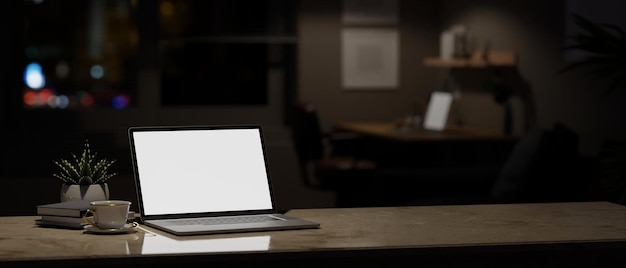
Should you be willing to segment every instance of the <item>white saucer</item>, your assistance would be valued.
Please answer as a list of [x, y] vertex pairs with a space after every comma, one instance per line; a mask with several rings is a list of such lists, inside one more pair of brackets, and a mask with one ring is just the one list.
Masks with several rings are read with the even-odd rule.
[[137, 225], [135, 224], [128, 224], [123, 227], [118, 229], [101, 229], [95, 226], [89, 225], [84, 227], [85, 231], [85, 233], [102, 234], [120, 234], [133, 233], [137, 231]]

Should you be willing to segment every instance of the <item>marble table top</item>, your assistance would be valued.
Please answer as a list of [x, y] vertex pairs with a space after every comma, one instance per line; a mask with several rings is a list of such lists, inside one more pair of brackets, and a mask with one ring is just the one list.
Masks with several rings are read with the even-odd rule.
[[326, 251], [452, 247], [470, 247], [492, 245], [551, 244], [597, 242], [626, 241], [626, 207], [608, 202], [574, 202], [568, 203], [475, 205], [351, 208], [294, 209], [286, 214], [321, 223], [320, 229], [292, 230], [178, 237], [141, 225], [139, 231], [132, 233], [111, 235], [91, 234], [81, 230], [46, 228], [35, 225], [36, 216], [0, 217], [0, 262], [30, 260], [70, 260], [190, 254], [217, 255], [228, 254]]

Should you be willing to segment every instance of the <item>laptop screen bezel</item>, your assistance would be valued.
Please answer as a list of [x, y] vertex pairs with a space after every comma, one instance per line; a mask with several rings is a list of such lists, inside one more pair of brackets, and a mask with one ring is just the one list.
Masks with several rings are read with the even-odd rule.
[[[218, 216], [248, 215], [259, 214], [272, 214], [277, 212], [269, 164], [262, 127], [261, 125], [248, 124], [246, 125], [200, 125], [156, 126], [132, 126], [128, 128], [128, 134], [132, 165], [138, 203], [137, 205], [140, 215], [142, 221], [148, 220], [161, 219], [188, 218]], [[135, 146], [134, 134], [138, 132], [171, 131], [204, 130], [215, 130], [217, 129], [253, 129], [258, 130], [260, 136], [263, 158], [269, 191], [271, 205], [272, 209], [250, 210], [244, 210], [230, 211], [174, 214], [146, 215], [143, 202], [140, 173], [139, 175]]]

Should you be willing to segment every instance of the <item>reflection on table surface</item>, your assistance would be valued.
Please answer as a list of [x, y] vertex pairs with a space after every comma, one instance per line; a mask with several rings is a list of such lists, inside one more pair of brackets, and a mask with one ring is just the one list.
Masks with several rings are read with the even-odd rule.
[[268, 251], [270, 243], [270, 236], [232, 237], [234, 238], [196, 239], [179, 240], [160, 235], [154, 235], [146, 234], [141, 249], [141, 254], [168, 254], [191, 253], [233, 252], [256, 251]]
[[167, 254], [204, 253], [238, 252], [267, 251], [270, 247], [271, 236], [267, 235], [254, 235], [236, 234], [235, 238], [227, 235], [217, 236], [176, 236], [141, 225], [140, 225], [135, 233], [115, 235], [89, 234], [85, 232], [84, 235], [88, 238], [83, 247], [85, 253], [95, 255], [99, 255], [105, 252], [110, 255], [144, 255]]

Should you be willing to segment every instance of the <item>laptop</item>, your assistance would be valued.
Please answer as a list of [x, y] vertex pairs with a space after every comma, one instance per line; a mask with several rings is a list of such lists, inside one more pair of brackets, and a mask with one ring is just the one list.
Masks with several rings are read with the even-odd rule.
[[320, 227], [319, 223], [288, 216], [278, 212], [272, 192], [272, 187], [261, 125], [209, 125], [205, 126], [156, 126], [130, 127], [128, 131], [141, 223], [177, 235], [193, 235], [240, 232], [316, 228]]

